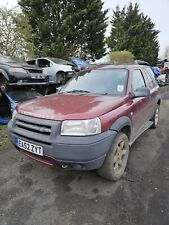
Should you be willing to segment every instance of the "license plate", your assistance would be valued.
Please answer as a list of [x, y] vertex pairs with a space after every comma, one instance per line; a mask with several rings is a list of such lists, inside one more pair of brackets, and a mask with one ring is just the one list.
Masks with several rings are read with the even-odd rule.
[[38, 145], [33, 144], [29, 142], [27, 142], [18, 138], [17, 140], [16, 138], [16, 144], [18, 148], [19, 146], [19, 148], [24, 150], [38, 155], [43, 156], [43, 147]]

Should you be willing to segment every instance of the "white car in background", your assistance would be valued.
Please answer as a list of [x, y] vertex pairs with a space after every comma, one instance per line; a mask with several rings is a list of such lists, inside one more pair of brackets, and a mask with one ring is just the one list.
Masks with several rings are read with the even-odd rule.
[[161, 74], [161, 75], [157, 77], [157, 81], [160, 86], [166, 85], [166, 74]]
[[72, 77], [74, 73], [73, 66], [71, 63], [71, 62], [57, 58], [47, 57], [43, 57], [45, 58], [40, 58], [29, 60], [26, 62], [30, 65], [35, 65], [43, 69], [43, 72], [49, 76], [49, 83], [52, 84], [64, 84], [68, 79]]

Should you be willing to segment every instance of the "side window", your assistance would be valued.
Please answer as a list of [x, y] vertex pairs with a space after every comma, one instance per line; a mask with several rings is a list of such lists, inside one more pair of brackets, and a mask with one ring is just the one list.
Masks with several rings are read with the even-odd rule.
[[152, 89], [157, 86], [157, 83], [154, 77], [154, 74], [152, 70], [150, 69], [152, 68], [146, 67], [148, 68], [144, 68], [145, 75], [146, 85], [148, 88]]
[[48, 60], [44, 59], [38, 59], [38, 66], [42, 68], [49, 67], [50, 67], [50, 62]]
[[35, 62], [35, 60], [31, 60], [26, 62], [30, 65], [35, 65], [36, 60]]
[[136, 91], [138, 88], [145, 87], [145, 83], [144, 79], [140, 70], [135, 70], [133, 73], [132, 88], [133, 91]]

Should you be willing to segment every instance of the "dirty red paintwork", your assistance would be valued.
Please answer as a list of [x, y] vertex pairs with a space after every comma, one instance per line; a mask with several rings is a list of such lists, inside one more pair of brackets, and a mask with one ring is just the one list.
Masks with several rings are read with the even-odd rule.
[[40, 98], [39, 99], [27, 102], [18, 107], [18, 112], [22, 114], [29, 115], [35, 117], [53, 120], [79, 119], [88, 119], [97, 117], [109, 112], [117, 108], [119, 108], [119, 106], [123, 104], [124, 99], [119, 97], [103, 96], [84, 96], [65, 94], [61, 95], [57, 94], [53, 94], [55, 95], [52, 95]]
[[[31, 116], [38, 118], [53, 120], [61, 120], [59, 121], [67, 120], [89, 119], [99, 117], [101, 121], [102, 127], [102, 132], [103, 132], [109, 129], [115, 120], [116, 120], [122, 116], [126, 116], [132, 120], [133, 124], [133, 130], [137, 130], [139, 128], [134, 124], [144, 124], [144, 116], [149, 114], [150, 109], [149, 108], [151, 102], [154, 105], [153, 101], [148, 98], [144, 101], [140, 98], [132, 99], [131, 96], [131, 88], [132, 72], [135, 68], [132, 66], [131, 68], [127, 66], [121, 66], [117, 68], [125, 68], [129, 70], [128, 82], [127, 87], [126, 94], [124, 97], [102, 96], [94, 96], [71, 94], [55, 94], [48, 96], [44, 97], [24, 103], [17, 107], [17, 111], [21, 114]], [[155, 91], [155, 96], [156, 96], [158, 89], [157, 87]], [[134, 116], [130, 115], [133, 111]], [[102, 69], [104, 68], [96, 68], [98, 69]], [[105, 69], [108, 69], [107, 66]], [[145, 115], [142, 114], [145, 113]]]

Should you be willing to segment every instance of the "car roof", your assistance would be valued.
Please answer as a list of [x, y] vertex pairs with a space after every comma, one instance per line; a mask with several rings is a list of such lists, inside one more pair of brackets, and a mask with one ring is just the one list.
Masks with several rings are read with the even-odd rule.
[[103, 64], [101, 65], [97, 65], [89, 68], [88, 70], [98, 70], [96, 69], [100, 70], [115, 69], [125, 69], [129, 70], [134, 69], [140, 69], [138, 68], [142, 69], [140, 68], [150, 67], [146, 65], [130, 64], [123, 64], [119, 65], [109, 64]]

